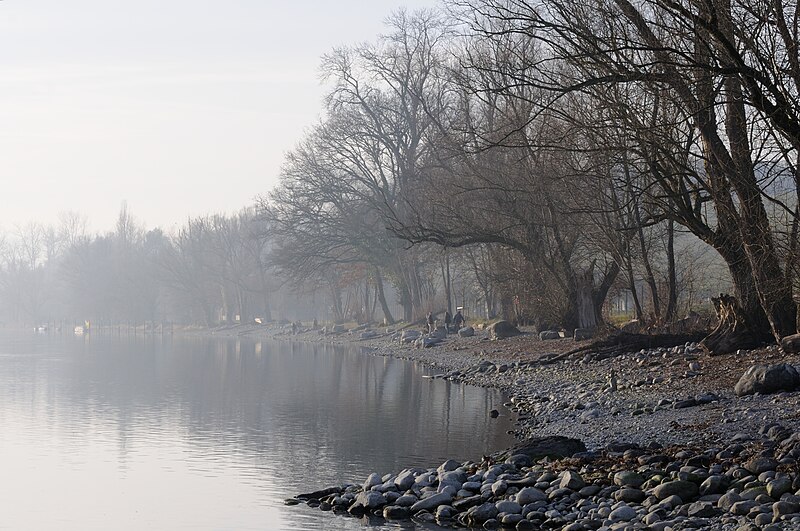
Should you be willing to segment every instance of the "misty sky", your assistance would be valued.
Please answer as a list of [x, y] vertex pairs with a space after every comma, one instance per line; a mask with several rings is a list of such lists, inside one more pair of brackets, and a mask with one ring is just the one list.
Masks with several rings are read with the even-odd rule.
[[0, 229], [9, 230], [29, 222], [55, 223], [60, 211], [77, 210], [87, 214], [91, 230], [110, 230], [124, 200], [135, 217], [149, 226], [170, 228], [191, 216], [238, 210], [274, 185], [283, 156], [319, 117], [322, 92], [318, 75], [319, 57], [335, 46], [373, 40], [383, 29], [384, 16], [402, 5], [410, 9], [434, 6], [435, 0], [312, 1], [242, 0], [5, 0], [0, 3], [0, 169], [3, 186], [0, 196]]

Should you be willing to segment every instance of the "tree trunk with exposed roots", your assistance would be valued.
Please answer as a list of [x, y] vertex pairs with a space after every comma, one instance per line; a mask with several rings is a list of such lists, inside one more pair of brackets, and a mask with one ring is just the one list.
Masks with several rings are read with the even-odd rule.
[[714, 330], [705, 338], [701, 341], [700, 346], [711, 355], [719, 355], [734, 352], [740, 349], [751, 349], [762, 345], [772, 339], [769, 333], [762, 327], [753, 327], [749, 323], [747, 317], [735, 297], [729, 295], [722, 294], [712, 300], [718, 319], [718, 323]]

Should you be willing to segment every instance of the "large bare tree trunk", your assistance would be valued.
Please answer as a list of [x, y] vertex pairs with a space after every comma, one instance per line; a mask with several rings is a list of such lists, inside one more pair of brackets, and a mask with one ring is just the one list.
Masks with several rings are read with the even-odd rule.
[[718, 323], [715, 329], [705, 338], [701, 341], [700, 346], [710, 354], [715, 355], [730, 353], [742, 349], [749, 349], [757, 347], [763, 344], [765, 339], [769, 341], [769, 335], [754, 333], [753, 328], [749, 325], [747, 317], [735, 297], [723, 294], [716, 298], [711, 298], [718, 318]]
[[[778, 343], [782, 337], [796, 333], [796, 307], [792, 299], [792, 292], [790, 280], [781, 270], [772, 235], [769, 222], [755, 174], [748, 135], [748, 125], [740, 78], [730, 74], [724, 81], [726, 96], [726, 132], [729, 138], [734, 175], [731, 179], [739, 199], [741, 211], [741, 230], [747, 256], [751, 264], [759, 298], [768, 318], [772, 332]], [[730, 0], [717, 0], [721, 30], [735, 43], [731, 13]]]
[[674, 221], [669, 219], [667, 229], [667, 245], [666, 250], [668, 265], [668, 303], [664, 321], [668, 323], [674, 320], [677, 309], [678, 296], [677, 287], [677, 279], [675, 259], [674, 240]]
[[387, 325], [391, 325], [395, 322], [386, 299], [383, 284], [383, 280], [379, 270], [376, 267], [374, 274], [377, 297], [384, 315]]
[[632, 260], [629, 253], [624, 258], [628, 284], [628, 287], [632, 295], [634, 306], [636, 319], [641, 322], [644, 318], [643, 311], [639, 298], [635, 279]]
[[443, 259], [441, 265], [446, 301], [446, 309], [451, 315], [453, 314], [452, 307], [452, 289], [451, 274], [449, 253], [447, 248], [445, 246], [443, 253]]

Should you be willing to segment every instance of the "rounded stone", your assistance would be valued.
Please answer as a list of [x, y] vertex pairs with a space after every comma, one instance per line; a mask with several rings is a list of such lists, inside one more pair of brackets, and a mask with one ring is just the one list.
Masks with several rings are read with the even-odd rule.
[[408, 519], [410, 516], [410, 510], [406, 507], [394, 505], [384, 507], [383, 512], [383, 517], [389, 520], [399, 520]]
[[645, 478], [633, 471], [623, 471], [615, 473], [614, 477], [614, 484], [625, 487], [632, 487], [638, 489], [645, 482]]
[[680, 497], [682, 501], [687, 502], [696, 496], [699, 490], [697, 485], [692, 482], [679, 480], [663, 483], [654, 489], [653, 493], [660, 501], [674, 495]]
[[613, 522], [628, 521], [634, 519], [637, 515], [636, 510], [631, 507], [627, 506], [621, 506], [611, 512], [607, 518]]
[[614, 496], [616, 500], [628, 503], [640, 503], [647, 497], [645, 493], [639, 489], [633, 488], [624, 488], [615, 492]]

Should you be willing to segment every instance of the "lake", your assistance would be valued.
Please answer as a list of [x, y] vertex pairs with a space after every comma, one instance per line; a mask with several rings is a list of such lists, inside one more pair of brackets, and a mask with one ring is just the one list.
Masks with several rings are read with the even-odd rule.
[[[436, 466], [447, 458], [472, 459], [513, 444], [510, 418], [490, 419], [489, 410], [502, 408], [503, 397], [499, 392], [422, 378], [431, 372], [419, 364], [367, 354], [357, 347], [247, 339], [103, 334], [94, 332], [83, 336], [0, 332], [0, 492], [2, 529], [36, 529], [347, 530], [364, 529], [364, 522], [301, 506], [283, 506], [283, 500], [296, 494], [348, 482], [361, 483], [371, 472], [386, 473], [413, 466]], [[397, 529], [397, 525], [385, 524], [369, 529]]]

